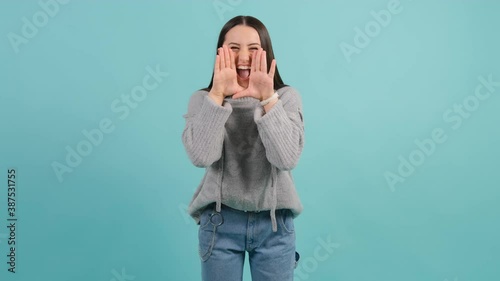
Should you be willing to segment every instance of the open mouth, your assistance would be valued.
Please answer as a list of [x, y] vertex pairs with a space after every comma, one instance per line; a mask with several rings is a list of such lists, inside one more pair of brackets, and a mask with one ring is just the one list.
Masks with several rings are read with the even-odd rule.
[[238, 76], [241, 80], [245, 80], [249, 79], [250, 73], [250, 66], [238, 66], [236, 71]]

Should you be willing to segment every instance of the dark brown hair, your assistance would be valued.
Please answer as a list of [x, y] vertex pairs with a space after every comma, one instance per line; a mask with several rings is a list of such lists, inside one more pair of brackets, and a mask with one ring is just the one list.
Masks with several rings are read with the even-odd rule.
[[[242, 25], [247, 26], [254, 28], [257, 32], [260, 38], [261, 43], [261, 47], [266, 51], [267, 71], [269, 72], [272, 60], [275, 59], [270, 36], [267, 29], [263, 23], [259, 20], [251, 16], [236, 16], [228, 21], [223, 27], [220, 32], [217, 44], [216, 53], [217, 56], [217, 49], [222, 46], [226, 35], [229, 30], [238, 25]], [[276, 90], [289, 85], [284, 84], [277, 67], [276, 65], [274, 77], [274, 81], [273, 85], [275, 90]], [[214, 75], [213, 73], [208, 88], [201, 89], [206, 91], [210, 91], [213, 85], [213, 79]]]

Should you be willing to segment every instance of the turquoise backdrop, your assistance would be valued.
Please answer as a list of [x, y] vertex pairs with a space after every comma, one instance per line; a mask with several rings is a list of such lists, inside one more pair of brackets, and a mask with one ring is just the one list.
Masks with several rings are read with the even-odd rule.
[[[210, 83], [218, 33], [225, 22], [236, 15], [252, 15], [263, 21], [271, 33], [278, 66], [284, 81], [299, 90], [303, 100], [307, 144], [293, 175], [305, 210], [296, 220], [297, 249], [303, 255], [294, 280], [331, 281], [455, 281], [500, 280], [500, 35], [500, 2], [455, 0], [263, 1], [237, 0], [182, 1], [123, 1], [29, 0], [0, 2], [0, 135], [0, 281], [113, 281], [200, 280], [200, 264], [197, 251], [197, 227], [184, 211], [205, 170], [192, 166], [180, 141], [190, 94]], [[251, 280], [247, 266], [244, 280]]]

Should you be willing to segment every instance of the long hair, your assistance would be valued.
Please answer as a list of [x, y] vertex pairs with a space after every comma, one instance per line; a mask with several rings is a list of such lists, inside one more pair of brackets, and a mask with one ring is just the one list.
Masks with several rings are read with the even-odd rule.
[[[267, 29], [263, 23], [259, 20], [251, 16], [236, 16], [228, 21], [223, 27], [220, 32], [217, 44], [216, 53], [218, 48], [222, 47], [226, 35], [229, 30], [238, 25], [242, 25], [247, 26], [254, 28], [257, 32], [260, 38], [261, 43], [261, 47], [266, 51], [267, 71], [268, 73], [270, 68], [272, 60], [275, 59], [270, 36]], [[276, 65], [275, 72], [273, 81], [274, 89], [276, 90], [286, 86], [283, 82], [278, 70], [278, 68]], [[208, 87], [200, 90], [210, 91], [213, 85], [213, 81], [214, 73], [212, 73], [212, 77]]]

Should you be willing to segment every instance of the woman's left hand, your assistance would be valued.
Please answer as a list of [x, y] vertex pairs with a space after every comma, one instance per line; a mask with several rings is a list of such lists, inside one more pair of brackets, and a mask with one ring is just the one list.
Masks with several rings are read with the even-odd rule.
[[267, 68], [266, 51], [259, 47], [259, 50], [253, 53], [252, 59], [251, 70], [249, 78], [249, 82], [248, 87], [244, 90], [236, 93], [231, 97], [234, 99], [248, 96], [253, 97], [261, 101], [266, 99], [270, 97], [274, 94], [274, 76], [276, 65], [275, 58], [272, 62], [270, 68], [269, 73], [267, 73]]

